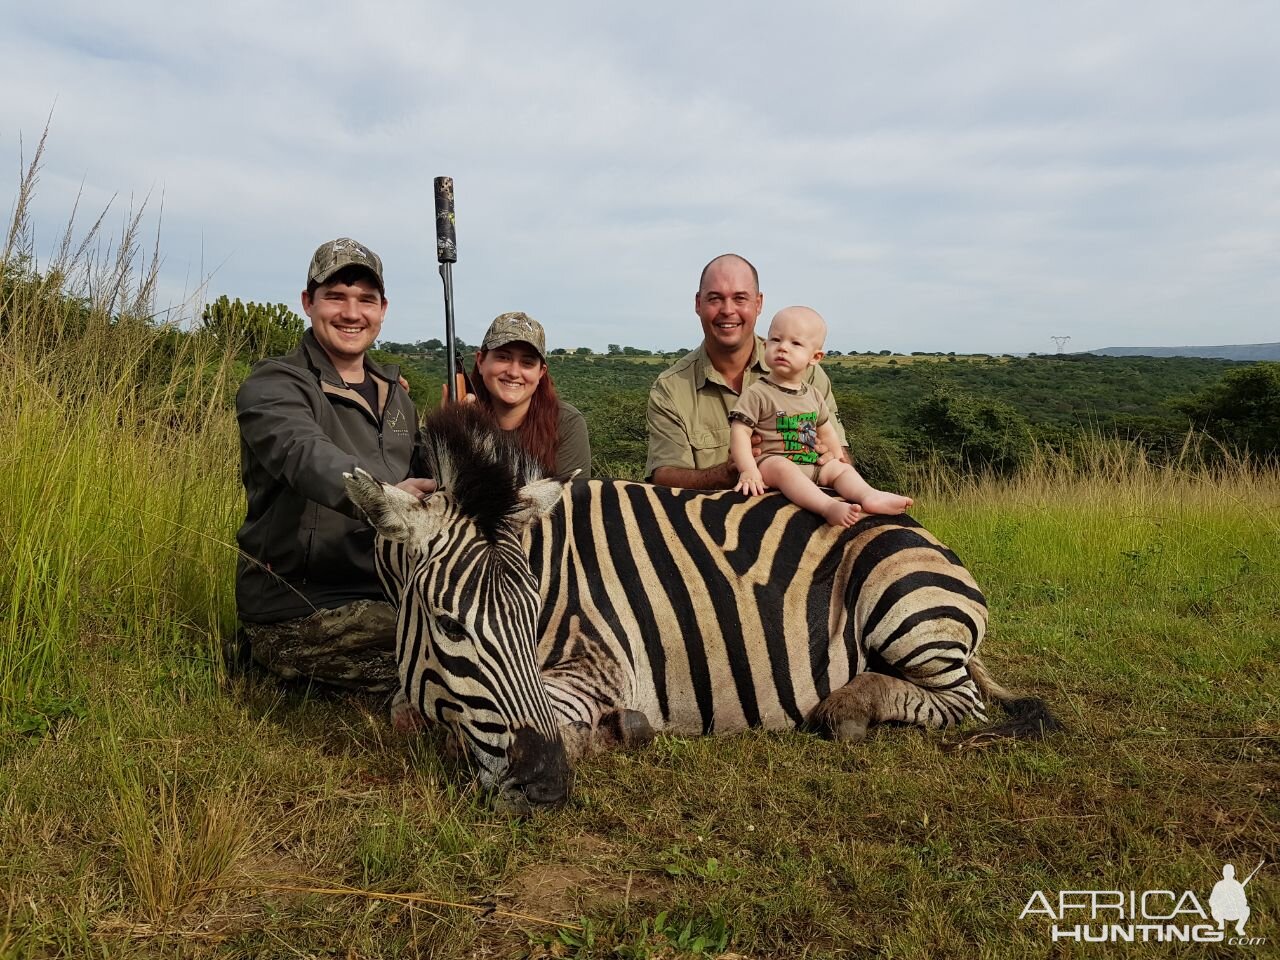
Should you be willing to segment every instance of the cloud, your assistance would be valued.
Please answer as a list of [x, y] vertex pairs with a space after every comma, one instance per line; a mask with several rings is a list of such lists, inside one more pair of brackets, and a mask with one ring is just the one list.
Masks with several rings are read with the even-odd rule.
[[496, 313], [523, 308], [543, 320], [558, 345], [692, 346], [699, 334], [691, 298], [701, 264], [729, 249], [758, 263], [769, 308], [805, 301], [828, 313], [835, 348], [1006, 352], [1050, 349], [1050, 335], [1072, 335], [1072, 346], [1273, 340], [1277, 298], [1278, 73], [1270, 47], [1280, 13], [1267, 4], [915, 3], [893, 7], [828, 3], [679, 5], [662, 1], [636, 8], [568, 2], [506, 7], [374, 2], [357, 9], [330, 4], [233, 4], [215, 11], [147, 2], [117, 10], [86, 3], [16, 11], [0, 44], [0, 82], [10, 94], [0, 106], [0, 158], [16, 171], [19, 132], [30, 147], [55, 102], [48, 157], [36, 206], [39, 236], [52, 244], [82, 183], [86, 210], [120, 197], [164, 199], [162, 297], [181, 301], [210, 270], [209, 294], [295, 303], [310, 250], [329, 236], [356, 235], [385, 258], [392, 302], [387, 337], [413, 340], [438, 335], [444, 309], [434, 259], [431, 177], [448, 173], [457, 181], [460, 258], [455, 273], [459, 333], [475, 340]]

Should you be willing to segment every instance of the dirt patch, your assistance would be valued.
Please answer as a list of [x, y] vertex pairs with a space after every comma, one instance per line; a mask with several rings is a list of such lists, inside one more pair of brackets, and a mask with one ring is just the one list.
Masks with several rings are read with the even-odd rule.
[[499, 893], [503, 909], [547, 919], [567, 919], [615, 912], [625, 905], [631, 906], [658, 900], [664, 889], [662, 879], [649, 872], [632, 871], [625, 875], [610, 875], [580, 865], [562, 864], [531, 864], [517, 872]]

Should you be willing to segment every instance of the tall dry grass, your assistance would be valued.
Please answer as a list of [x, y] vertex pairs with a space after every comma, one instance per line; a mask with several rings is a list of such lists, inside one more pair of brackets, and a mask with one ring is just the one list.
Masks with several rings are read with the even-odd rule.
[[40, 724], [90, 691], [93, 677], [83, 675], [98, 649], [141, 650], [151, 643], [182, 645], [194, 657], [211, 657], [212, 639], [232, 623], [231, 574], [234, 556], [232, 538], [241, 504], [235, 470], [235, 424], [227, 403], [232, 358], [205, 339], [176, 333], [182, 310], [169, 323], [157, 324], [153, 315], [159, 252], [145, 253], [142, 237], [144, 206], [125, 215], [118, 234], [106, 236], [107, 211], [80, 232], [74, 214], [49, 261], [39, 261], [29, 212], [44, 149], [43, 138], [20, 184], [0, 266], [0, 373], [14, 394], [0, 409], [0, 486], [0, 676], [0, 723]]

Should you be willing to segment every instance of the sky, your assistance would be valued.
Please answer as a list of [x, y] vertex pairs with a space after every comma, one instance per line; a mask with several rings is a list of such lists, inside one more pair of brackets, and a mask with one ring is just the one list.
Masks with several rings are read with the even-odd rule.
[[216, 296], [298, 305], [311, 252], [324, 240], [351, 235], [382, 255], [390, 305], [382, 337], [401, 342], [443, 337], [444, 296], [435, 258], [433, 176], [455, 179], [458, 257], [453, 273], [458, 336], [474, 344], [497, 313], [522, 309], [545, 324], [549, 346], [692, 348], [702, 335], [692, 306], [701, 266], [721, 252], [738, 252], [758, 266], [765, 303], [758, 333], [775, 310], [797, 302], [817, 308], [829, 322], [828, 349], [1016, 353], [1066, 350], [1280, 341], [1280, 3], [1002, 0], [851, 2], [448, 3], [388, 0], [182, 4], [137, 0], [115, 3], [12, 4], [0, 40], [0, 189], [11, 212], [22, 166], [49, 121], [48, 145], [32, 210], [38, 253], [51, 255], [77, 200], [82, 230], [103, 210], [117, 235], [132, 205], [147, 202], [146, 229], [160, 232], [160, 307], [187, 319]]

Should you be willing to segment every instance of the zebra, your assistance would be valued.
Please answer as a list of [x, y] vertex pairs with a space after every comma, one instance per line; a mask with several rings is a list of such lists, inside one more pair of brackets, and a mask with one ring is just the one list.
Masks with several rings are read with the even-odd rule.
[[573, 762], [594, 749], [645, 744], [658, 731], [690, 735], [728, 733], [752, 727], [811, 730], [844, 740], [860, 741], [874, 723], [896, 722], [936, 728], [985, 717], [984, 697], [998, 701], [1014, 720], [981, 736], [1038, 736], [1058, 725], [1040, 699], [1018, 698], [993, 680], [976, 654], [989, 618], [985, 597], [957, 556], [908, 516], [867, 516], [848, 529], [835, 528], [776, 494], [749, 499], [730, 491], [709, 494], [618, 480], [572, 481], [541, 476], [536, 464], [483, 413], [462, 405], [439, 411], [424, 423], [424, 453], [439, 490], [421, 500], [361, 472], [344, 475], [348, 493], [377, 529], [377, 564], [386, 592], [399, 606], [397, 657], [404, 695], [430, 719], [453, 727], [475, 761], [481, 786], [496, 792], [499, 806], [518, 812], [561, 802], [568, 794]]

